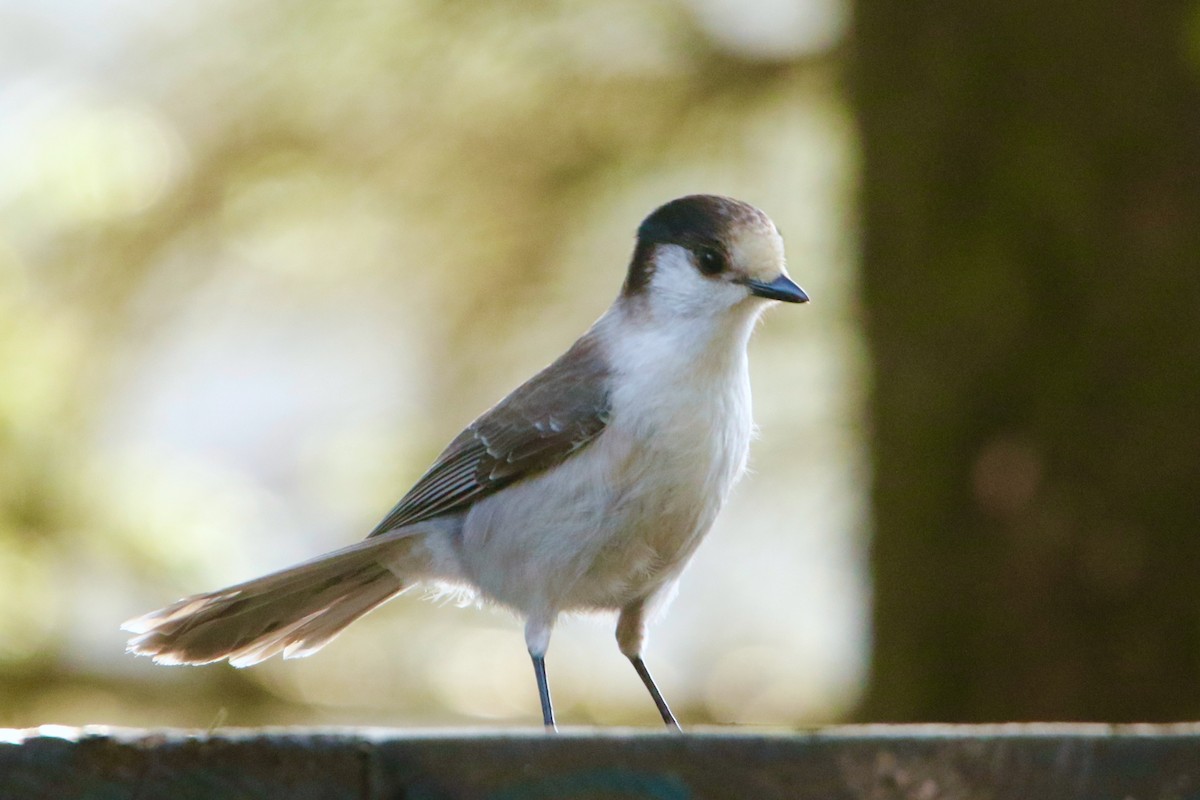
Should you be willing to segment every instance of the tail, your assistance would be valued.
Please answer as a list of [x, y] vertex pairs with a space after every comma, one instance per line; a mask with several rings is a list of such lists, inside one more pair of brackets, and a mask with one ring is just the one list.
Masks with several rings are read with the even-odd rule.
[[125, 622], [121, 629], [138, 634], [129, 640], [128, 652], [150, 656], [159, 664], [203, 664], [227, 659], [235, 667], [249, 666], [281, 653], [285, 659], [309, 656], [335, 638], [348, 625], [408, 587], [386, 564], [403, 563], [405, 553], [417, 542], [413, 536], [390, 536], [372, 538], [293, 567], [218, 591], [184, 598], [165, 608]]

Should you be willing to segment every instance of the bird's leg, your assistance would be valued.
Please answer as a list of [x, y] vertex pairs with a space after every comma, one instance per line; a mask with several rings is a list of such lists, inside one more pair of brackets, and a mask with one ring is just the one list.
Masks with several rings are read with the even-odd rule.
[[629, 659], [646, 687], [655, 703], [664, 722], [668, 727], [676, 731], [682, 731], [664, 698], [658, 689], [643, 660], [640, 656], [630, 656]]
[[545, 654], [548, 647], [552, 623], [531, 619], [527, 621], [525, 632], [528, 650], [532, 660], [538, 689], [544, 725], [548, 732], [557, 732], [545, 665]]
[[655, 683], [641, 656], [641, 650], [645, 640], [644, 599], [636, 601], [621, 610], [618, 622], [616, 636], [620, 650], [630, 661], [652, 698], [665, 724], [674, 731], [682, 731], [669, 707]]
[[550, 693], [546, 675], [544, 655], [536, 655], [531, 653], [539, 694], [544, 724], [548, 732], [557, 732]]

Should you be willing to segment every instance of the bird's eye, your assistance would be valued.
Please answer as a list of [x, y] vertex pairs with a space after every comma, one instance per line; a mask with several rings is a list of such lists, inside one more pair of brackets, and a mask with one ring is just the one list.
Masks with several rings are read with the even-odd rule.
[[699, 250], [697, 255], [698, 267], [702, 274], [711, 276], [718, 274], [725, 269], [726, 263], [724, 255], [718, 250], [714, 248], [706, 247]]

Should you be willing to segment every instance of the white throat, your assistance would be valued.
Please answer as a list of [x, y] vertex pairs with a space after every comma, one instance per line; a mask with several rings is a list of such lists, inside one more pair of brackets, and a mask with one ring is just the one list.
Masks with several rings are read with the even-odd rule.
[[606, 339], [615, 350], [612, 365], [619, 372], [636, 372], [646, 368], [668, 372], [682, 371], [727, 379], [728, 371], [744, 364], [748, 340], [765, 304], [756, 298], [749, 297], [743, 287], [700, 275], [685, 248], [671, 245], [658, 248], [654, 272], [648, 286], [638, 295], [620, 297], [600, 321]]

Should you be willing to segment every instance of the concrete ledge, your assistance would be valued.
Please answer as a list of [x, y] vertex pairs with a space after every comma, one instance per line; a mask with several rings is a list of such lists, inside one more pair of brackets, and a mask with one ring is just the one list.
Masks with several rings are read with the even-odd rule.
[[266, 798], [376, 800], [690, 800], [733, 798], [807, 800], [977, 800], [1193, 800], [1200, 797], [1200, 723], [1165, 726], [1043, 725], [963, 726], [846, 726], [805, 733], [751, 733], [714, 729], [680, 735], [621, 730], [577, 730], [554, 736], [528, 731], [410, 733], [390, 730], [250, 730], [213, 733], [59, 727], [0, 731], [0, 797], [4, 800], [158, 800]]

